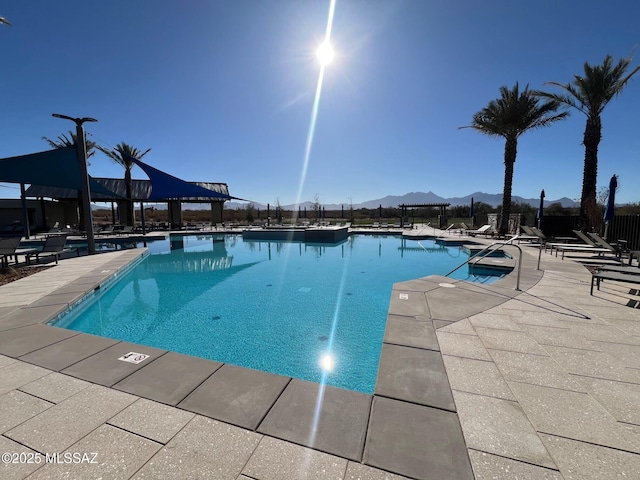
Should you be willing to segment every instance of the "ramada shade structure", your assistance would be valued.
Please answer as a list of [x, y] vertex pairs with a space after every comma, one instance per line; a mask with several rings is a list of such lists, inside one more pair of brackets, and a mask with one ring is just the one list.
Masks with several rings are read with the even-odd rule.
[[[76, 198], [78, 190], [82, 189], [81, 173], [77, 158], [76, 148], [72, 146], [37, 153], [0, 159], [0, 182], [27, 184], [32, 185], [27, 191], [27, 197]], [[161, 171], [145, 163], [130, 157], [149, 177], [149, 181], [136, 181], [138, 185], [133, 200], [140, 201], [164, 201], [178, 199], [189, 201], [206, 201], [239, 199], [229, 195], [227, 186], [223, 183], [188, 182]], [[92, 199], [105, 201], [116, 200], [124, 197], [124, 190], [117, 179], [100, 179], [100, 181], [90, 177], [90, 187]]]
[[[34, 197], [60, 199], [78, 199], [78, 193], [82, 188], [82, 175], [75, 145], [31, 154], [0, 159], [0, 182], [17, 183], [31, 186], [24, 192], [23, 201], [25, 197]], [[226, 183], [196, 182], [188, 182], [157, 169], [132, 157], [128, 158], [136, 164], [149, 176], [149, 180], [134, 180], [131, 200], [143, 202], [167, 202], [179, 205], [180, 202], [222, 202], [233, 199], [244, 200], [230, 195]], [[92, 201], [112, 201], [122, 200], [126, 197], [124, 181], [119, 179], [97, 178], [89, 178], [89, 182]]]
[[[0, 182], [39, 185], [67, 188], [77, 191], [82, 189], [81, 174], [80, 168], [77, 158], [77, 152], [75, 146], [73, 146], [25, 155], [0, 159]], [[97, 194], [108, 195], [115, 199], [119, 197], [90, 178], [90, 189]]]

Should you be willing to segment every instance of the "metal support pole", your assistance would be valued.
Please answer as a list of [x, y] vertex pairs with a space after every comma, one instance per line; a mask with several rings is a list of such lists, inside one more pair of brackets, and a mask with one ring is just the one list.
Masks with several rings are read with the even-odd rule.
[[30, 230], [27, 203], [25, 193], [25, 184], [21, 182], [20, 186], [21, 196], [21, 201], [23, 221], [23, 226], [25, 239], [29, 239], [30, 235]]
[[95, 254], [95, 242], [93, 230], [93, 217], [91, 207], [91, 201], [87, 163], [86, 143], [85, 134], [83, 126], [83, 122], [96, 122], [97, 120], [89, 117], [79, 118], [75, 118], [54, 113], [52, 116], [73, 121], [76, 125], [76, 140], [77, 154], [80, 170], [82, 193], [82, 203], [84, 214], [85, 232], [86, 230], [88, 254], [91, 255]]
[[76, 140], [78, 160], [80, 165], [81, 180], [82, 188], [82, 201], [87, 239], [88, 254], [91, 255], [95, 254], [95, 242], [93, 228], [93, 217], [91, 207], [91, 202], [89, 180], [86, 159], [86, 149], [84, 129], [81, 121], [76, 121]]
[[140, 202], [141, 214], [142, 234], [145, 235], [146, 235], [146, 221], [145, 217], [144, 206], [143, 202]]

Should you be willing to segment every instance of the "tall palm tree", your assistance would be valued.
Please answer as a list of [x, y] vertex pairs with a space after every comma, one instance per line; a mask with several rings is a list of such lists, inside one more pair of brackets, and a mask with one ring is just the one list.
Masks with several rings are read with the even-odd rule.
[[589, 228], [589, 216], [594, 214], [596, 206], [596, 189], [598, 158], [598, 147], [601, 140], [601, 115], [605, 107], [612, 98], [619, 95], [633, 75], [640, 70], [640, 65], [628, 73], [628, 69], [632, 60], [631, 57], [621, 59], [614, 67], [612, 55], [607, 55], [602, 64], [593, 66], [585, 61], [584, 68], [584, 76], [575, 75], [573, 82], [566, 84], [555, 82], [548, 82], [544, 85], [552, 85], [564, 90], [560, 95], [541, 91], [533, 92], [539, 97], [558, 102], [582, 112], [587, 118], [583, 138], [583, 144], [585, 148], [583, 178], [580, 209], [581, 228]]
[[132, 199], [132, 183], [131, 170], [135, 164], [130, 157], [140, 160], [152, 149], [150, 148], [143, 152], [124, 142], [120, 142], [115, 148], [110, 150], [99, 145], [95, 145], [98, 149], [114, 161], [124, 167], [125, 171], [125, 184], [127, 204], [127, 220], [126, 222], [128, 226], [133, 226], [134, 210], [134, 205]]
[[552, 123], [567, 117], [568, 111], [556, 113], [561, 104], [557, 101], [553, 100], [542, 103], [527, 86], [521, 93], [517, 82], [514, 87], [510, 90], [505, 86], [500, 87], [500, 98], [493, 100], [485, 107], [474, 115], [471, 125], [462, 128], [471, 128], [489, 136], [505, 138], [504, 162], [505, 170], [501, 220], [499, 230], [499, 235], [505, 235], [508, 231], [508, 223], [511, 210], [511, 197], [514, 166], [516, 160], [518, 138], [526, 131], [548, 126]]
[[[70, 130], [68, 133], [69, 136], [66, 134], [59, 135], [55, 141], [45, 136], [41, 138], [46, 142], [53, 148], [63, 148], [77, 145], [76, 144], [76, 133]], [[95, 154], [96, 143], [87, 139], [85, 134], [85, 142], [87, 155], [87, 159]]]
[[[77, 138], [76, 133], [70, 130], [68, 133], [69, 137], [65, 134], [59, 135], [55, 141], [45, 136], [41, 138], [53, 148], [75, 147]], [[86, 159], [88, 159], [95, 154], [96, 143], [87, 139], [85, 134]], [[85, 224], [84, 219], [84, 213], [82, 205], [80, 201], [81, 195], [81, 191], [78, 191], [79, 224], [82, 230]], [[88, 160], [86, 164], [90, 164]]]

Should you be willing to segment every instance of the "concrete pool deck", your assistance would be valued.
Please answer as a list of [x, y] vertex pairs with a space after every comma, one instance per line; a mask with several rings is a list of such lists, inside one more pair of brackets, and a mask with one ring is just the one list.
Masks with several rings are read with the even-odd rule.
[[[78, 453], [98, 453], [94, 463], [65, 464], [62, 455], [58, 462], [0, 465], [0, 478], [98, 478], [328, 479], [531, 478], [552, 479], [640, 477], [640, 310], [627, 307], [639, 298], [610, 281], [593, 297], [589, 295], [590, 273], [578, 262], [542, 254], [541, 272], [536, 270], [538, 248], [523, 245], [522, 293], [514, 290], [515, 274], [489, 286], [432, 276], [396, 284], [392, 292], [375, 394], [371, 395], [326, 387], [307, 382], [43, 325], [47, 321], [142, 254], [142, 250], [129, 250], [65, 260], [56, 267], [0, 287], [0, 451], [31, 454]], [[131, 351], [151, 355], [139, 365], [117, 360]]]

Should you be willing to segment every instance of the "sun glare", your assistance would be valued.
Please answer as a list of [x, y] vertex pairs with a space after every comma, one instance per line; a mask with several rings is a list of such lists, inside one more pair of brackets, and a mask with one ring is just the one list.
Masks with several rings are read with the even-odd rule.
[[330, 64], [334, 60], [335, 53], [331, 45], [328, 41], [324, 41], [319, 47], [316, 52], [317, 57], [322, 67], [324, 67]]
[[334, 357], [329, 354], [325, 354], [320, 360], [320, 365], [321, 369], [327, 372], [331, 372], [334, 369], [335, 363]]

